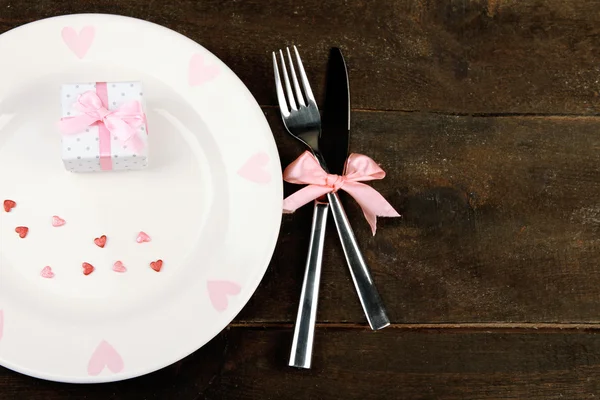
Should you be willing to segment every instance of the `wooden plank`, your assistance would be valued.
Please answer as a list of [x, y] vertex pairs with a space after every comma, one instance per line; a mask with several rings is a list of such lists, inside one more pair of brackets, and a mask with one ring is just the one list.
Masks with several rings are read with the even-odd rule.
[[[478, 118], [406, 113], [356, 112], [353, 116], [351, 151], [370, 155], [388, 172], [386, 179], [372, 183], [403, 216], [402, 220], [379, 218], [377, 235], [373, 238], [359, 208], [345, 196], [347, 211], [392, 319], [396, 323], [523, 322], [596, 322], [600, 320], [600, 253], [598, 249], [600, 226], [600, 118], [503, 118]], [[290, 216], [285, 216], [277, 248], [270, 267], [258, 291], [238, 318], [239, 322], [289, 322], [294, 320], [302, 281], [312, 209], [306, 206]], [[344, 261], [334, 224], [330, 221], [326, 244], [319, 312], [320, 322], [365, 322]], [[268, 108], [267, 114], [278, 144], [283, 165], [288, 165], [303, 149], [284, 133], [276, 111]], [[296, 188], [286, 185], [287, 194]]]
[[185, 359], [179, 365], [148, 376], [127, 381], [93, 386], [56, 384], [31, 379], [0, 368], [0, 392], [2, 400], [66, 400], [175, 399], [184, 400], [207, 399], [283, 399], [287, 398], [310, 399], [428, 399], [447, 400], [470, 399], [527, 399], [534, 400], [571, 399], [593, 399], [600, 390], [600, 384], [596, 378], [600, 372], [600, 344], [595, 333], [582, 331], [519, 331], [515, 332], [459, 330], [386, 330], [375, 333], [360, 329], [321, 329], [317, 331], [312, 370], [298, 370], [287, 367], [287, 361], [291, 330], [237, 329], [226, 332], [204, 349]]
[[300, 47], [317, 96], [321, 99], [328, 47], [336, 45], [344, 50], [351, 74], [353, 106], [362, 109], [413, 110], [458, 113], [512, 113], [597, 114], [600, 110], [599, 94], [600, 18], [595, 0], [568, 2], [561, 0], [484, 1], [480, 0], [440, 2], [423, 0], [401, 1], [377, 0], [368, 1], [316, 0], [267, 2], [260, 0], [231, 1], [211, 0], [181, 0], [174, 3], [142, 0], [100, 0], [76, 3], [66, 0], [0, 1], [0, 32], [40, 18], [70, 13], [95, 12], [120, 14], [144, 19], [164, 25], [192, 38], [212, 51], [233, 69], [263, 105], [276, 105], [270, 51], [295, 42]]
[[293, 393], [295, 398], [306, 399], [498, 399], [591, 399], [600, 389], [595, 375], [600, 369], [599, 345], [594, 334], [532, 333], [445, 332], [429, 331], [409, 332], [388, 330], [377, 332], [350, 330], [322, 330], [317, 332], [313, 368], [309, 371], [290, 370], [287, 366], [287, 345], [290, 339], [290, 331], [249, 331], [233, 330], [229, 336], [230, 349], [219, 384], [208, 388], [206, 398], [242, 399], [265, 398], [286, 398]]

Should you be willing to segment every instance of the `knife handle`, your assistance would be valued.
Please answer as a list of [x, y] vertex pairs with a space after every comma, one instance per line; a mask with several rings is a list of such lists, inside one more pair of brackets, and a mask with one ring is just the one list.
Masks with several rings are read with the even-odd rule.
[[362, 254], [344, 209], [337, 193], [329, 193], [327, 196], [336, 225], [348, 266], [362, 306], [370, 326], [374, 330], [378, 330], [388, 326], [390, 322], [381, 298], [376, 288], [367, 265]]
[[309, 248], [306, 262], [305, 273], [294, 332], [289, 364], [289, 366], [309, 369], [311, 365], [312, 352], [317, 311], [318, 298], [326, 225], [329, 207], [329, 203], [317, 201], [315, 201]]

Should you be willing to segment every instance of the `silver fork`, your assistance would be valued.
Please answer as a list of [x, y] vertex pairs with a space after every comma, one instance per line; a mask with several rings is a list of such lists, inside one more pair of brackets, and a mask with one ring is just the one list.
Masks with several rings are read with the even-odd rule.
[[[294, 45], [294, 51], [299, 74], [304, 94], [301, 90], [290, 51], [286, 49], [288, 60], [287, 69], [283, 53], [279, 50], [287, 99], [282, 86], [276, 54], [273, 51], [273, 59], [277, 96], [284, 125], [289, 133], [308, 147], [323, 169], [328, 172], [327, 166], [319, 147], [319, 141], [321, 134], [321, 120], [318, 108], [300, 57], [297, 49]], [[341, 202], [337, 193], [328, 193], [327, 198], [331, 208], [348, 265], [362, 306], [371, 328], [375, 330], [382, 329], [390, 324], [383, 303], [375, 286], [368, 267], [361, 252]], [[293, 90], [287, 71], [288, 67], [293, 81]]]

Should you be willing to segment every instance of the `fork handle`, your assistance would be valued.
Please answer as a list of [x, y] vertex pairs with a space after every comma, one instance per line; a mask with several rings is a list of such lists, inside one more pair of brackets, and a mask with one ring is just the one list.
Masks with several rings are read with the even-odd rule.
[[371, 276], [369, 269], [365, 261], [354, 234], [340, 199], [337, 193], [329, 193], [327, 196], [336, 225], [343, 249], [350, 271], [355, 286], [362, 306], [370, 326], [372, 330], [377, 330], [387, 327], [390, 323], [384, 305]]
[[317, 309], [324, 241], [329, 205], [330, 204], [318, 201], [315, 201], [309, 248], [307, 257], [303, 284], [295, 327], [289, 363], [289, 366], [309, 369], [311, 365], [312, 352]]

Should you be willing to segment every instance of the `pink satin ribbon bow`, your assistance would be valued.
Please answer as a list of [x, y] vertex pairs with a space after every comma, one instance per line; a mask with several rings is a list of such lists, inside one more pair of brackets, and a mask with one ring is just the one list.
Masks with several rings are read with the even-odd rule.
[[123, 144], [131, 145], [133, 150], [137, 152], [141, 151], [144, 147], [144, 143], [140, 137], [139, 127], [145, 123], [145, 115], [142, 109], [140, 102], [136, 101], [127, 102], [114, 110], [109, 110], [98, 95], [98, 94], [92, 91], [87, 91], [79, 96], [74, 108], [81, 112], [80, 116], [62, 118], [59, 124], [59, 129], [65, 134], [74, 134], [79, 133], [88, 127], [97, 123], [102, 125], [115, 137]]
[[385, 178], [385, 172], [369, 157], [359, 154], [352, 154], [348, 157], [345, 175], [328, 174], [324, 171], [311, 153], [306, 151], [286, 168], [283, 175], [284, 181], [295, 184], [309, 184], [284, 200], [283, 207], [285, 213], [290, 213], [325, 194], [335, 192], [341, 189], [350, 194], [360, 205], [374, 236], [376, 232], [376, 216], [395, 217], [400, 216], [381, 194], [371, 187], [359, 181], [379, 180]]

